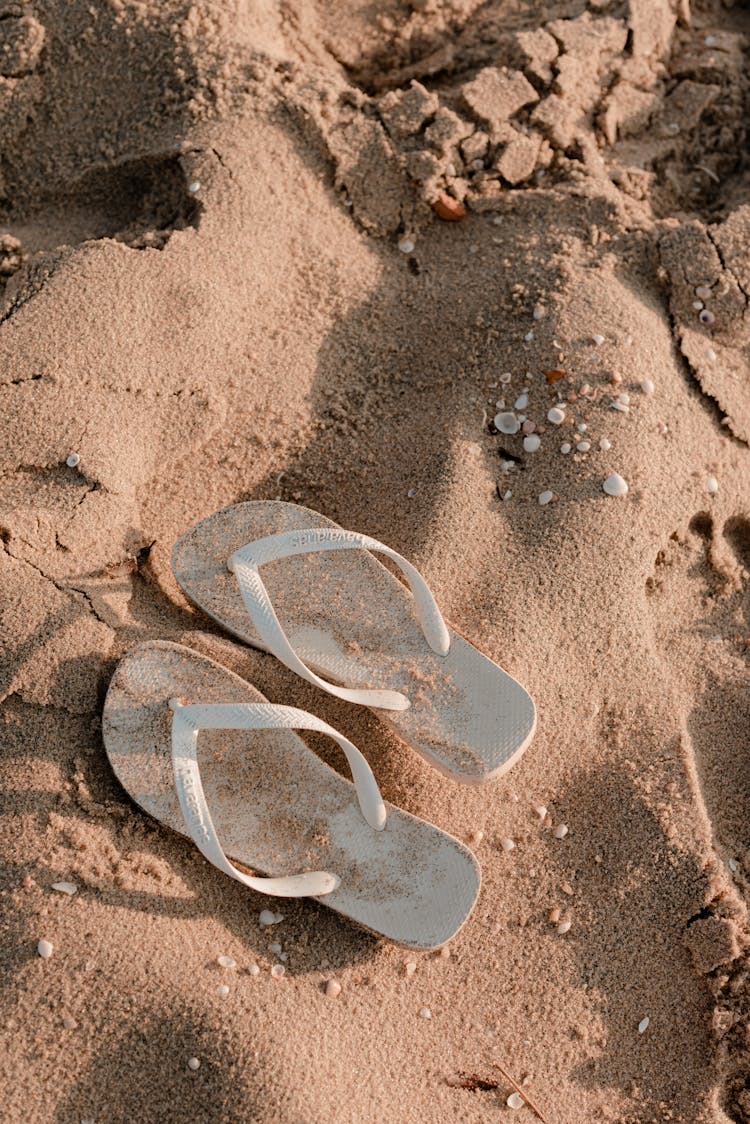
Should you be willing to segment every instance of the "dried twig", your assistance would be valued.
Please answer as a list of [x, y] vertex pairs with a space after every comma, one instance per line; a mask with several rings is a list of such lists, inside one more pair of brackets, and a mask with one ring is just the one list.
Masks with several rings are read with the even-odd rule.
[[499, 1063], [493, 1063], [494, 1068], [498, 1069], [502, 1075], [506, 1080], [522, 1098], [532, 1111], [543, 1124], [548, 1124], [547, 1120], [540, 1109], [536, 1106], [527, 1093], [510, 1075]]

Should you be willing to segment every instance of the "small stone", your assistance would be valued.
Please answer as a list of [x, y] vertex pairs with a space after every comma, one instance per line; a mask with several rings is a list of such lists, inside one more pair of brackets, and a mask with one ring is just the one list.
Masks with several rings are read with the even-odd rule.
[[71, 896], [76, 893], [78, 888], [77, 885], [71, 882], [57, 882], [51, 885], [51, 889], [64, 894]]
[[523, 441], [523, 447], [526, 452], [531, 453], [538, 451], [541, 444], [541, 440], [539, 436], [533, 433], [532, 435], [526, 436]]
[[546, 314], [546, 309], [540, 305], [536, 305], [532, 313], [533, 319], [536, 321], [541, 321]]
[[420, 1016], [425, 1019], [432, 1019], [432, 1014], [430, 1008], [425, 1006], [420, 1011]]
[[230, 990], [227, 985], [220, 985], [217, 989], [218, 995], [223, 998], [229, 995]]
[[524, 339], [525, 342], [532, 342], [535, 337], [532, 329], [525, 334]]
[[564, 456], [570, 453], [572, 448], [571, 444], [567, 442], [563, 442], [560, 447], [560, 451]]
[[509, 852], [515, 849], [516, 845], [513, 839], [509, 838], [503, 838], [500, 842], [500, 846], [504, 851]]
[[591, 448], [590, 442], [586, 441], [580, 441], [576, 447], [578, 451], [584, 453], [588, 452]]
[[558, 407], [553, 407], [548, 411], [547, 418], [553, 425], [560, 425], [565, 419], [565, 412]]
[[650, 397], [654, 394], [655, 390], [655, 386], [654, 381], [648, 378], [644, 378], [640, 383], [641, 389], [643, 393]]
[[574, 892], [573, 886], [567, 881], [561, 881], [560, 886], [562, 892], [569, 896], [573, 894]]
[[522, 1108], [526, 1103], [523, 1097], [516, 1091], [513, 1091], [508, 1097], [506, 1101], [507, 1106], [512, 1109], [515, 1110]]
[[522, 393], [516, 400], [514, 404], [514, 409], [520, 411], [524, 410], [528, 406], [529, 400], [528, 395]]
[[553, 834], [556, 839], [562, 839], [569, 833], [569, 828], [567, 824], [564, 823], [560, 824], [554, 829]]
[[444, 192], [440, 192], [436, 198], [431, 202], [431, 206], [436, 215], [443, 221], [462, 221], [466, 216], [466, 209], [463, 203]]
[[571, 929], [572, 925], [572, 921], [568, 919], [559, 922], [557, 926], [557, 930], [558, 934], [563, 935], [567, 933]]
[[628, 403], [621, 402], [619, 399], [611, 403], [611, 408], [623, 413], [629, 413], [630, 408]]
[[475, 829], [470, 832], [468, 836], [468, 842], [474, 846], [478, 846], [482, 841], [484, 837], [484, 832], [480, 829]]
[[407, 978], [411, 978], [415, 973], [417, 969], [417, 965], [415, 961], [407, 961], [405, 965], [405, 974]]
[[451, 955], [450, 948], [446, 945], [439, 949], [437, 954], [439, 958], [447, 960], [450, 959]]
[[712, 348], [708, 348], [706, 351], [706, 357], [709, 362], [715, 362], [717, 355], [716, 351]]
[[188, 191], [192, 194], [196, 194], [200, 190], [201, 186], [200, 182], [194, 181], [188, 185]]
[[541, 506], [545, 506], [549, 504], [554, 497], [553, 491], [545, 490], [538, 497], [538, 504]]
[[647, 1016], [640, 1021], [638, 1025], [638, 1033], [643, 1035], [648, 1028], [650, 1024], [650, 1018]]
[[217, 956], [217, 962], [220, 967], [227, 969], [232, 969], [236, 967], [236, 961], [232, 957], [224, 955]]
[[262, 910], [259, 915], [259, 923], [263, 926], [269, 926], [277, 923], [282, 919], [282, 915], [276, 914], [269, 910]]
[[548, 915], [548, 919], [550, 923], [556, 925], [559, 923], [561, 916], [561, 909], [557, 906], [550, 908]]
[[325, 989], [325, 994], [327, 998], [334, 999], [338, 997], [342, 990], [342, 985], [335, 979], [331, 979], [326, 982]]
[[256, 964], [251, 964], [248, 969], [248, 972], [251, 976], [256, 977], [260, 975], [260, 967]]
[[718, 493], [719, 485], [717, 478], [713, 476], [708, 476], [705, 482], [706, 490], [709, 494], [714, 495]]
[[601, 346], [605, 342], [605, 338], [602, 334], [597, 334], [592, 337], [595, 346]]
[[711, 298], [713, 294], [711, 288], [705, 285], [699, 285], [694, 290], [696, 297], [697, 297], [705, 301]]
[[615, 497], [622, 497], [628, 493], [628, 486], [625, 480], [617, 473], [613, 473], [603, 482], [602, 486], [605, 493], [610, 496]]
[[64, 1029], [69, 1030], [75, 1029], [77, 1025], [76, 1020], [69, 1016], [63, 1017], [62, 1024]]
[[599, 442], [599, 446], [600, 450], [605, 451], [610, 451], [611, 445], [610, 441], [606, 438], [602, 438]]
[[269, 946], [269, 950], [272, 955], [279, 955], [282, 951], [282, 946], [279, 942], [275, 942]]
[[201, 1065], [200, 1060], [196, 1057], [192, 1057], [187, 1061], [188, 1068], [192, 1071], [197, 1071]]
[[66, 459], [66, 465], [71, 468], [76, 468], [80, 463], [81, 459], [79, 454], [75, 453], [70, 453]]
[[413, 252], [415, 248], [415, 244], [412, 239], [405, 237], [398, 241], [397, 246], [400, 251], [405, 254], [409, 254]]
[[733, 858], [729, 858], [727, 864], [729, 869], [731, 873], [736, 873], [738, 869], [738, 865], [737, 861]]
[[512, 412], [502, 412], [495, 415], [494, 419], [494, 425], [499, 432], [508, 435], [513, 435], [517, 433], [521, 427], [517, 417]]
[[43, 939], [38, 942], [37, 948], [38, 954], [41, 958], [46, 959], [50, 958], [53, 953], [53, 945], [48, 941]]

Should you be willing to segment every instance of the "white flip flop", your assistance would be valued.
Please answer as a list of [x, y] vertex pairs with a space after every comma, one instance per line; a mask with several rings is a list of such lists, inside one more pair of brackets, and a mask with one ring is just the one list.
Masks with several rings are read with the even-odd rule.
[[[175, 577], [189, 599], [233, 635], [272, 654], [307, 681], [346, 701], [370, 706], [406, 742], [444, 774], [466, 783], [481, 783], [504, 774], [516, 761], [533, 738], [536, 716], [532, 698], [518, 682], [445, 623], [427, 583], [407, 560], [373, 538], [345, 530], [311, 509], [280, 501], [253, 501], [228, 507], [195, 524], [174, 546], [171, 562]], [[372, 551], [388, 556], [405, 575], [412, 593], [374, 558]]]
[[[352, 744], [324, 722], [303, 710], [269, 703], [260, 692], [212, 660], [176, 643], [150, 642], [135, 647], [119, 663], [108, 690], [103, 713], [104, 744], [113, 769], [128, 794], [146, 813], [173, 830], [190, 837], [205, 857], [227, 875], [256, 891], [279, 897], [312, 897], [373, 932], [414, 949], [435, 949], [453, 937], [468, 918], [479, 893], [480, 871], [474, 856], [460, 841], [427, 823], [384, 802], [366, 759]], [[331, 736], [344, 751], [354, 779], [353, 785], [328, 766], [292, 731], [296, 728], [315, 730]], [[238, 868], [235, 863], [269, 876], [261, 877]]]

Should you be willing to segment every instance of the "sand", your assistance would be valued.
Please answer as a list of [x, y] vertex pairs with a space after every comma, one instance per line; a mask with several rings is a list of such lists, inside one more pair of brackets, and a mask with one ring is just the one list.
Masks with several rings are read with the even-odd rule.
[[[750, 275], [747, 137], [749, 6], [736, 2], [466, 0], [237, 2], [0, 2], [0, 559], [2, 1119], [17, 1122], [426, 1122], [533, 1119], [530, 1108], [512, 1109], [498, 1062], [528, 1091], [549, 1124], [749, 1121], [750, 629]], [[279, 907], [217, 874], [187, 842], [144, 817], [119, 787], [104, 756], [100, 730], [102, 696], [119, 656], [144, 638], [185, 642], [248, 679], [272, 700], [313, 709], [366, 752], [387, 799], [474, 843], [484, 879], [478, 907], [445, 956], [411, 954], [366, 935], [315, 903], [284, 902], [277, 926], [261, 927], [260, 910]], [[197, 519], [230, 502], [280, 496], [390, 544], [423, 570], [449, 620], [529, 688], [539, 708], [539, 732], [520, 763], [501, 781], [473, 790], [445, 780], [369, 715], [304, 685], [271, 659], [230, 640], [182, 598], [167, 565], [173, 541]], [[533, 454], [489, 424], [525, 391], [542, 446]], [[605, 496], [601, 483], [615, 471], [629, 483], [626, 497]], [[310, 739], [317, 752], [344, 771], [332, 743]], [[276, 941], [288, 953], [284, 977], [272, 978]], [[567, 404], [561, 426], [546, 421], [555, 402]], [[50, 888], [60, 880], [77, 884], [73, 897]]]

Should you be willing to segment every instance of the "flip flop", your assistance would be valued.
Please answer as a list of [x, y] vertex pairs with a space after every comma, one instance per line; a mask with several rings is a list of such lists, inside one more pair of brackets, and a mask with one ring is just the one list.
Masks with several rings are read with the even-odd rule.
[[[330, 726], [303, 710], [269, 703], [256, 689], [212, 660], [176, 643], [150, 642], [136, 646], [119, 663], [107, 692], [103, 717], [104, 746], [116, 776], [135, 803], [160, 823], [191, 838], [203, 855], [228, 876], [257, 891], [279, 897], [311, 897], [375, 933], [414, 949], [435, 949], [453, 937], [468, 918], [479, 892], [480, 872], [474, 856], [460, 841], [427, 823], [384, 802], [366, 760], [354, 746]], [[333, 737], [345, 753], [355, 783], [351, 784], [318, 758], [294, 732], [293, 727], [318, 731]], [[246, 873], [234, 863], [270, 877]]]
[[[189, 599], [230, 633], [249, 644], [268, 651], [309, 682], [344, 700], [369, 706], [407, 743], [444, 774], [466, 783], [480, 783], [502, 775], [516, 762], [533, 737], [536, 719], [534, 701], [517, 681], [444, 622], [430, 589], [416, 569], [392, 549], [367, 536], [345, 530], [318, 513], [297, 505], [278, 501], [254, 501], [228, 507], [195, 524], [174, 546], [171, 562], [175, 577]], [[403, 571], [412, 592], [374, 558], [372, 551], [384, 554]]]

